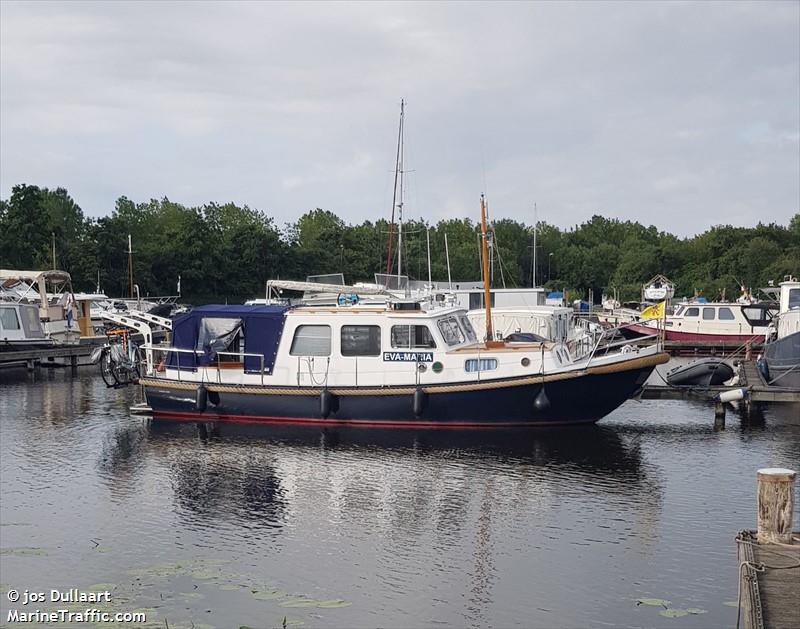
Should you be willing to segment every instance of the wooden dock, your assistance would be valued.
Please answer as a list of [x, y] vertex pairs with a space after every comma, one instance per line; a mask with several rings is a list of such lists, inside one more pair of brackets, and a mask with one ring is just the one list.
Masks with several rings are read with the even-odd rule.
[[[797, 629], [800, 625], [800, 544], [764, 544], [757, 542], [756, 531], [743, 531], [736, 537], [739, 568], [739, 609], [744, 621], [744, 629]], [[793, 535], [800, 540], [800, 532]]]
[[73, 369], [77, 369], [79, 357], [89, 356], [95, 348], [95, 344], [79, 344], [77, 345], [59, 345], [47, 348], [32, 350], [0, 352], [0, 367], [6, 367], [18, 365], [23, 365], [32, 370], [39, 366], [50, 367], [58, 367], [67, 366], [66, 362], [55, 362], [59, 359], [69, 359], [69, 366]]
[[[731, 356], [737, 354], [744, 357], [746, 343], [739, 340], [691, 341], [683, 341], [668, 340], [664, 342], [664, 350], [673, 356], [695, 356], [699, 357], [708, 356], [717, 356], [722, 357]], [[752, 351], [757, 351], [762, 345], [756, 342], [751, 342], [750, 344]]]
[[753, 360], [741, 362], [739, 366], [739, 383], [734, 386], [671, 386], [667, 384], [645, 385], [638, 399], [681, 399], [692, 398], [713, 401], [721, 394], [743, 388], [747, 391], [747, 400], [758, 403], [765, 402], [777, 402], [800, 403], [800, 389], [776, 386], [767, 384]]

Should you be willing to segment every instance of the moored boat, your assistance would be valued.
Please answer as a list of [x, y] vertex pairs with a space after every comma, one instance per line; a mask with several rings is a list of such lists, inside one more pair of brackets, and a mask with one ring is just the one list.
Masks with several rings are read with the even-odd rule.
[[693, 361], [688, 364], [679, 366], [669, 371], [666, 377], [668, 384], [675, 386], [708, 386], [719, 385], [732, 378], [734, 374], [733, 368], [720, 358], [709, 357]]
[[463, 308], [422, 310], [419, 304], [394, 303], [383, 306], [316, 307], [260, 306], [203, 306], [173, 319], [173, 346], [149, 351], [164, 351], [164, 359], [140, 380], [155, 417], [183, 420], [219, 420], [443, 427], [506, 426], [594, 422], [611, 412], [638, 390], [656, 365], [668, 360], [655, 346], [638, 349], [628, 347], [604, 348], [604, 353], [574, 361], [565, 343], [479, 342]]
[[743, 343], [750, 341], [762, 341], [775, 311], [773, 305], [760, 303], [748, 304], [725, 302], [723, 303], [687, 303], [678, 305], [673, 314], [667, 314], [662, 317], [638, 321], [625, 326], [629, 332], [647, 335], [663, 329], [664, 339], [671, 341], [737, 341]]
[[770, 384], [783, 387], [800, 388], [800, 283], [794, 278], [790, 278], [781, 283], [779, 296], [780, 310], [767, 334], [763, 350], [763, 355], [767, 371], [766, 375]]

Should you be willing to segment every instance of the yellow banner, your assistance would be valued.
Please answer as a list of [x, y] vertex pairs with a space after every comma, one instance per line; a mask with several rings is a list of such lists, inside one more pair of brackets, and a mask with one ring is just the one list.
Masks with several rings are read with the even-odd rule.
[[648, 307], [643, 310], [640, 315], [640, 320], [661, 319], [664, 315], [666, 302], [664, 301]]

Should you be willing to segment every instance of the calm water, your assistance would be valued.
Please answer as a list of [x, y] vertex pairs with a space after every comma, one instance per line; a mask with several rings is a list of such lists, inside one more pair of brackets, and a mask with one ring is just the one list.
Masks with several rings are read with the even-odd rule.
[[[505, 432], [469, 432], [219, 427], [213, 432], [129, 416], [135, 390], [108, 391], [94, 372], [85, 370], [76, 378], [60, 370], [29, 377], [24, 371], [0, 371], [0, 568], [2, 625], [7, 619], [9, 588], [43, 590], [113, 584], [111, 610], [146, 610], [151, 626], [188, 627], [276, 627], [282, 625], [312, 627], [717, 627], [735, 625], [736, 575], [735, 534], [755, 525], [755, 469], [764, 466], [800, 466], [800, 414], [797, 407], [769, 407], [761, 420], [745, 422], [729, 411], [727, 430], [714, 432], [711, 407], [691, 402], [629, 402], [595, 427]], [[641, 597], [667, 599], [671, 608], [704, 611], [675, 618], [660, 616], [660, 607], [636, 604]]]

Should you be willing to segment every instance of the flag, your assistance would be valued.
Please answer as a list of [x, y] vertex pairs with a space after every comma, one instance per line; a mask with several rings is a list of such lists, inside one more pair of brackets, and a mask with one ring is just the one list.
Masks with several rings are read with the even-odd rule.
[[661, 302], [650, 306], [641, 311], [640, 320], [661, 319], [664, 315], [665, 311], [665, 307], [666, 301]]

